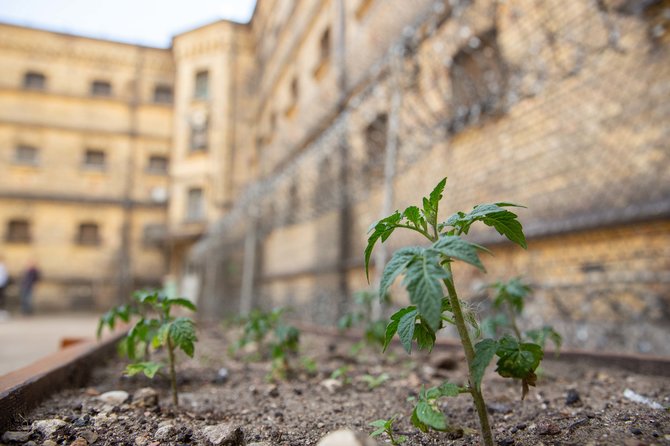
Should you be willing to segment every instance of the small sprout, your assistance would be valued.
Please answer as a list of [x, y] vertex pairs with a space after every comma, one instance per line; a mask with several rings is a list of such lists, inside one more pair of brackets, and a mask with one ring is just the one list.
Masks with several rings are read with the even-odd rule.
[[172, 389], [172, 402], [178, 406], [178, 394], [176, 374], [176, 361], [175, 354], [177, 349], [182, 350], [188, 357], [193, 357], [197, 340], [194, 321], [187, 317], [175, 317], [170, 313], [174, 307], [181, 307], [191, 311], [196, 311], [196, 307], [189, 299], [169, 297], [160, 291], [142, 290], [133, 294], [133, 304], [122, 305], [107, 312], [100, 319], [97, 332], [99, 338], [104, 327], [114, 328], [118, 320], [128, 323], [133, 316], [139, 317], [138, 321], [133, 325], [124, 339], [120, 342], [120, 351], [132, 361], [126, 368], [124, 373], [129, 377], [141, 372], [151, 380], [166, 364], [150, 360], [151, 351], [166, 347], [168, 358], [169, 375]]
[[349, 375], [349, 366], [344, 365], [336, 369], [331, 373], [330, 378], [341, 381], [343, 385], [347, 385], [351, 383], [351, 378]]
[[402, 435], [393, 435], [393, 425], [396, 415], [387, 420], [383, 419], [379, 419], [369, 423], [370, 426], [378, 428], [370, 434], [370, 437], [374, 437], [378, 436], [382, 434], [386, 434], [389, 438], [392, 445], [399, 445], [407, 441], [407, 437]]
[[361, 377], [362, 380], [367, 383], [369, 389], [372, 390], [378, 387], [391, 378], [387, 373], [383, 373], [375, 377], [375, 376], [367, 374]]

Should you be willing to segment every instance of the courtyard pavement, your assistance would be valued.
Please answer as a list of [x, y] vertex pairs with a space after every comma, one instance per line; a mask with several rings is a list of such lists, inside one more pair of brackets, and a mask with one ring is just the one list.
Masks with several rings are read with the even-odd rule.
[[13, 314], [0, 314], [0, 376], [22, 367], [26, 366], [43, 357], [59, 351], [62, 338], [85, 338], [94, 339], [99, 314], [71, 314], [37, 315], [29, 317]]

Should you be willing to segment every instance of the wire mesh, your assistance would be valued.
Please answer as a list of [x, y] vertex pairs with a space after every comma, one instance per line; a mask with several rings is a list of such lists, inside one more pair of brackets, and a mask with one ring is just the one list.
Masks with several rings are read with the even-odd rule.
[[[255, 182], [236, 201], [233, 208], [198, 246], [198, 256], [208, 262], [241, 265], [244, 242], [253, 231], [258, 255], [253, 264], [253, 297], [257, 305], [287, 304], [299, 308], [300, 315], [317, 322], [331, 322], [347, 305], [347, 294], [366, 285], [360, 271], [366, 227], [385, 211], [400, 209], [421, 197], [442, 177], [449, 176], [446, 205], [451, 211], [468, 209], [476, 203], [502, 200], [523, 203], [530, 210], [520, 213], [529, 237], [544, 237], [667, 218], [670, 213], [670, 125], [670, 64], [668, 58], [668, 1], [545, 1], [541, 2], [437, 1], [431, 13], [406, 29], [397, 41], [383, 53], [329, 125], [279, 169]], [[636, 281], [637, 293], [646, 296], [645, 306], [668, 308], [669, 282], [667, 265]], [[213, 299], [239, 298], [240, 284], [231, 282], [211, 287]], [[562, 288], [546, 280], [534, 285], [546, 289], [550, 307], [575, 288]], [[583, 300], [592, 306], [602, 282], [578, 286]], [[483, 230], [472, 235], [477, 241], [495, 241], [495, 234]], [[545, 320], [553, 313], [539, 304], [534, 317]], [[407, 241], [400, 237], [390, 250]], [[667, 248], [657, 253], [667, 261]], [[382, 205], [390, 189], [390, 203]], [[389, 159], [392, 143], [397, 149]], [[305, 266], [291, 269], [291, 262]], [[580, 343], [578, 332], [571, 341]]]

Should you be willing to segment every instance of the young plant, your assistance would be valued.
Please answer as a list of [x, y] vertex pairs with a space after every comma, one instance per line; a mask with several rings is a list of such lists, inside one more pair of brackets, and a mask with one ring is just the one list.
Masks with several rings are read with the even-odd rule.
[[[379, 347], [384, 346], [386, 321], [381, 319], [379, 320], [373, 320], [373, 312], [372, 307], [374, 300], [378, 298], [378, 293], [365, 290], [354, 293], [355, 310], [342, 316], [338, 321], [338, 328], [343, 331], [362, 324], [364, 331], [364, 339], [354, 344], [351, 349], [351, 354], [356, 355], [366, 345], [373, 347]], [[390, 302], [390, 294], [386, 293], [381, 299], [382, 305], [385, 306]]]
[[265, 358], [269, 355], [272, 360], [272, 370], [269, 376], [272, 379], [284, 379], [294, 370], [290, 360], [299, 350], [300, 332], [297, 328], [287, 324], [283, 320], [283, 316], [286, 310], [282, 308], [276, 308], [269, 312], [264, 312], [260, 310], [253, 310], [248, 316], [241, 318], [239, 322], [244, 325], [242, 336], [231, 349], [231, 354], [236, 352], [243, 347], [251, 343], [256, 345], [259, 358]]
[[558, 352], [562, 343], [562, 336], [552, 327], [547, 325], [539, 329], [533, 329], [522, 332], [517, 323], [517, 318], [523, 314], [526, 300], [531, 292], [531, 287], [519, 278], [514, 278], [506, 282], [496, 282], [488, 287], [495, 290], [492, 305], [495, 313], [482, 321], [481, 326], [483, 333], [489, 337], [496, 337], [499, 332], [512, 332], [518, 341], [529, 340], [539, 345], [544, 349], [547, 340], [551, 340]]
[[351, 384], [352, 380], [349, 375], [350, 367], [346, 365], [341, 366], [333, 371], [330, 376], [330, 379], [333, 379], [341, 381], [342, 385], [346, 385]]
[[369, 280], [369, 261], [376, 242], [386, 242], [396, 229], [405, 229], [419, 233], [430, 242], [430, 246], [411, 246], [397, 250], [382, 272], [380, 294], [384, 295], [397, 277], [404, 274], [403, 283], [408, 292], [411, 305], [400, 310], [393, 315], [385, 333], [385, 350], [396, 332], [404, 348], [409, 354], [415, 341], [420, 349], [433, 349], [437, 332], [447, 324], [455, 324], [464, 351], [468, 368], [468, 384], [462, 387], [445, 382], [446, 390], [434, 398], [426, 396], [425, 401], [420, 400], [414, 411], [413, 422], [417, 427], [445, 430], [447, 425], [445, 415], [431, 401], [440, 396], [455, 396], [461, 393], [470, 393], [478, 414], [483, 442], [487, 446], [493, 446], [494, 442], [481, 387], [481, 383], [485, 370], [494, 356], [498, 356], [496, 371], [502, 376], [521, 379], [525, 394], [529, 385], [535, 385], [535, 371], [543, 356], [542, 346], [508, 337], [483, 339], [473, 346], [471, 328], [478, 334], [477, 320], [460, 299], [456, 290], [451, 264], [458, 260], [486, 272], [478, 254], [489, 250], [462, 238], [475, 222], [482, 222], [521, 247], [526, 248], [526, 242], [520, 222], [508, 208], [521, 206], [503, 202], [477, 205], [469, 213], [457, 212], [443, 222], [439, 221], [438, 212], [447, 178], [440, 181], [428, 197], [423, 198], [421, 206], [410, 206], [378, 221], [371, 226], [365, 254], [366, 274]]
[[389, 437], [391, 444], [395, 446], [399, 445], [403, 443], [407, 440], [407, 437], [401, 435], [397, 435], [397, 436], [393, 434], [393, 423], [395, 420], [395, 415], [389, 419], [379, 419], [368, 424], [378, 429], [370, 434], [371, 437], [375, 437], [385, 433]]
[[391, 378], [387, 373], [383, 373], [378, 376], [367, 374], [363, 375], [361, 378], [368, 386], [368, 390], [372, 390], [380, 386], [385, 382]]
[[186, 298], [173, 298], [157, 291], [141, 290], [133, 294], [134, 304], [120, 306], [109, 311], [100, 318], [98, 329], [98, 337], [105, 325], [113, 329], [118, 319], [128, 323], [133, 316], [138, 316], [139, 320], [133, 325], [126, 336], [121, 342], [122, 350], [132, 362], [125, 368], [125, 373], [129, 377], [141, 372], [151, 379], [166, 365], [149, 359], [150, 348], [155, 350], [163, 347], [167, 349], [169, 376], [171, 387], [173, 404], [178, 405], [178, 393], [176, 375], [176, 350], [180, 349], [191, 358], [194, 354], [195, 344], [197, 340], [194, 321], [187, 317], [175, 317], [170, 313], [174, 307], [181, 307], [196, 312], [196, 306]]

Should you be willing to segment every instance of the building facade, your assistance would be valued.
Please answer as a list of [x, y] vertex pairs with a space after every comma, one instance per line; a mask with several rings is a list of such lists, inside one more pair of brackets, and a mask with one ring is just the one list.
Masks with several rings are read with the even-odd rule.
[[[198, 300], [203, 317], [225, 317], [255, 307], [292, 306], [295, 316], [314, 323], [331, 323], [349, 308], [352, 292], [371, 288], [363, 272], [363, 252], [369, 223], [417, 201], [443, 177], [448, 177], [443, 217], [483, 202], [509, 201], [526, 205], [518, 211], [530, 244], [527, 252], [506, 243], [494, 232], [474, 229], [469, 238], [492, 248], [496, 255], [484, 259], [488, 275], [460, 265], [455, 269], [462, 296], [482, 306], [485, 284], [521, 275], [535, 287], [527, 322], [535, 326], [550, 322], [564, 334], [568, 345], [666, 353], [670, 322], [670, 154], [668, 129], [670, 84], [668, 1], [636, 2], [523, 1], [361, 0], [259, 0], [251, 22], [243, 25], [220, 21], [175, 36], [170, 50], [153, 50], [117, 44], [128, 53], [144, 54], [140, 95], [150, 95], [152, 85], [174, 85], [174, 103], [163, 107], [146, 100], [113, 103], [131, 115], [131, 102], [154, 119], [165, 118], [165, 153], [169, 153], [168, 209], [141, 205], [150, 178], [140, 170], [128, 188], [139, 202], [132, 209], [135, 235], [152, 212], [163, 211], [169, 276], [185, 295]], [[17, 176], [0, 188], [3, 200], [9, 200], [39, 175], [25, 166], [4, 162]], [[146, 152], [132, 151], [136, 170], [159, 145], [154, 126], [145, 133], [124, 128]], [[375, 253], [372, 272], [375, 279], [395, 248], [418, 241], [400, 234]], [[16, 95], [35, 95], [21, 84], [26, 73], [41, 70], [24, 62], [4, 81]], [[32, 130], [24, 136], [4, 136], [4, 158], [19, 157], [17, 146], [47, 144], [30, 140]], [[116, 238], [105, 258], [116, 262], [123, 242], [123, 207], [105, 204], [117, 212]], [[30, 201], [25, 196], [5, 220], [27, 220]], [[3, 101], [3, 128], [14, 129], [16, 108]], [[96, 192], [90, 180], [67, 180], [73, 188]], [[396, 305], [406, 301], [400, 287], [392, 289]], [[83, 150], [105, 145], [83, 139]], [[100, 118], [84, 112], [96, 126]], [[133, 259], [132, 269], [145, 262]]]
[[35, 262], [42, 273], [34, 301], [37, 310], [103, 308], [122, 300], [136, 287], [160, 284], [166, 269], [165, 239], [169, 168], [172, 146], [174, 68], [171, 51], [92, 39], [8, 25], [0, 25], [0, 166], [0, 250], [14, 280], [11, 296], [16, 297], [21, 275], [29, 263]]

